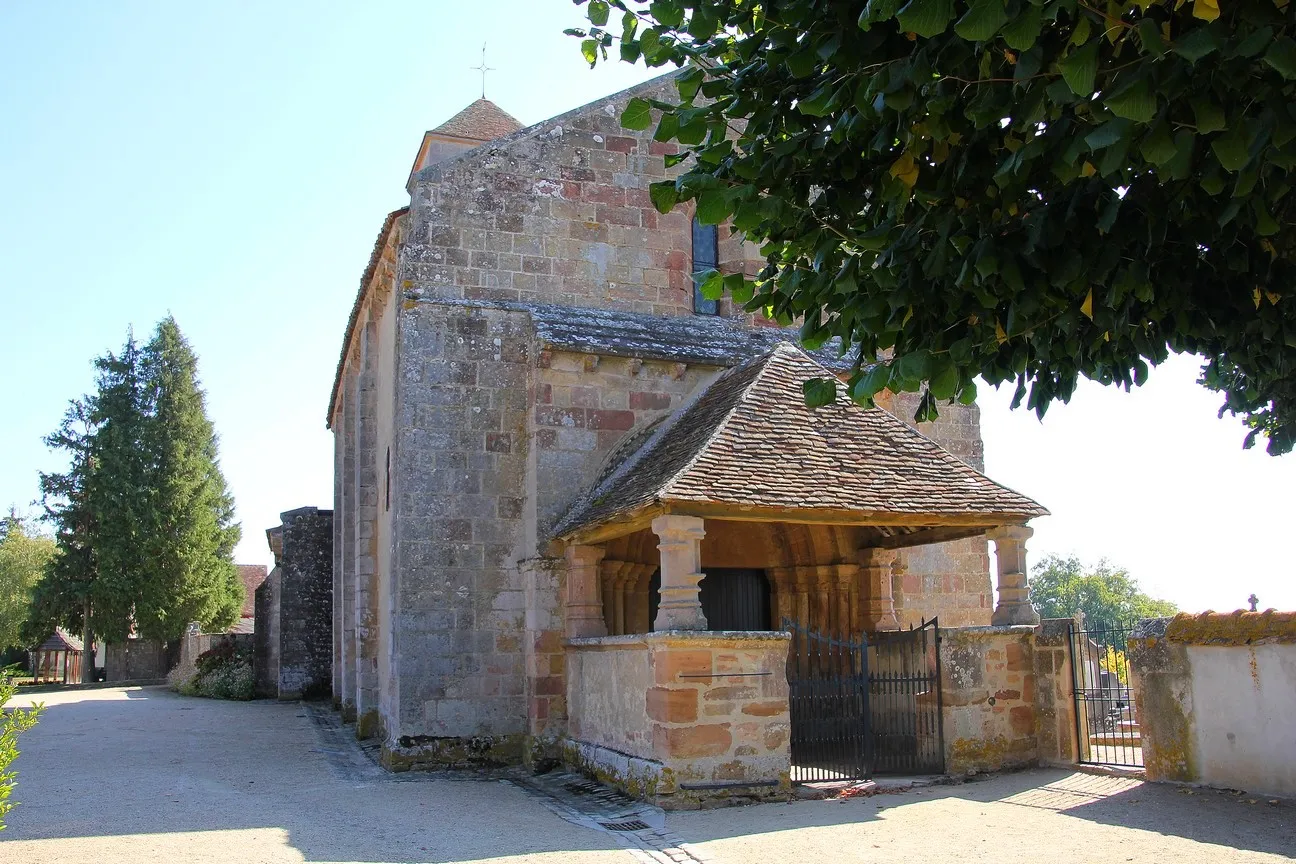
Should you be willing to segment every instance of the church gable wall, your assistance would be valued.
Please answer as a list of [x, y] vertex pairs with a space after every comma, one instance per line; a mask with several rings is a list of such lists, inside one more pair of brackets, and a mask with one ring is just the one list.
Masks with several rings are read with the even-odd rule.
[[[542, 303], [613, 309], [659, 315], [685, 315], [693, 312], [691, 215], [684, 207], [665, 215], [657, 213], [648, 196], [648, 184], [668, 177], [663, 158], [673, 147], [651, 140], [651, 131], [631, 132], [620, 127], [619, 116], [630, 94], [626, 93], [571, 113], [419, 174], [412, 191], [412, 227], [406, 248], [407, 269], [401, 281], [406, 295], [418, 298]], [[741, 269], [739, 244], [726, 239], [721, 244], [722, 267]], [[720, 311], [735, 314], [726, 301]]]

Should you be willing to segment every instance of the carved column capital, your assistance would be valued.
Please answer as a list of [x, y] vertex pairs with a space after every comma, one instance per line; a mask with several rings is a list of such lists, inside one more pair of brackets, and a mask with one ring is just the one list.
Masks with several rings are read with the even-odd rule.
[[704, 520], [697, 517], [667, 515], [654, 518], [651, 528], [659, 540], [661, 579], [658, 613], [654, 625], [654, 630], [706, 630], [707, 622], [700, 603], [698, 586], [704, 575], [700, 566], [700, 543], [705, 534]]
[[566, 632], [569, 637], [594, 637], [607, 635], [607, 628], [600, 599], [600, 565], [606, 553], [602, 546], [569, 545], [564, 552], [567, 565], [565, 614], [566, 620]]
[[998, 600], [991, 620], [993, 625], [1038, 624], [1041, 618], [1029, 603], [1027, 579], [1026, 542], [1033, 534], [1033, 529], [1023, 524], [999, 526], [987, 532], [987, 537], [995, 543], [998, 578]]

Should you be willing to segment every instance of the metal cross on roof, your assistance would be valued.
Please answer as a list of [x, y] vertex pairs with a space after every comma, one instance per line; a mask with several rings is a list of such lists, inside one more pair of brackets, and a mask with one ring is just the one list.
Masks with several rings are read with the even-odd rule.
[[480, 66], [476, 67], [468, 67], [473, 70], [481, 72], [482, 78], [481, 98], [485, 100], [486, 92], [486, 74], [490, 71], [498, 71], [492, 67], [488, 67], [486, 63], [486, 43], [483, 43], [482, 50], [482, 60]]

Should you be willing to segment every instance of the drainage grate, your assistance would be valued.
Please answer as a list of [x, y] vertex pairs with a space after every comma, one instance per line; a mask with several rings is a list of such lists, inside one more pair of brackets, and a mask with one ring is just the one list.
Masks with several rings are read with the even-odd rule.
[[627, 832], [646, 830], [650, 828], [648, 824], [640, 820], [631, 820], [622, 822], [600, 822], [599, 824], [604, 828], [612, 831]]
[[604, 791], [604, 787], [596, 783], [590, 782], [568, 782], [563, 785], [564, 789], [574, 794], [581, 795], [588, 795]]

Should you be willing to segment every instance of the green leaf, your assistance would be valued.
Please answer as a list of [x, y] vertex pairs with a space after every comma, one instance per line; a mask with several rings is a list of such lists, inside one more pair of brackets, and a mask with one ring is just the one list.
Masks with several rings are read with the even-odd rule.
[[867, 371], [863, 373], [852, 389], [850, 394], [853, 401], [862, 404], [871, 404], [873, 397], [888, 386], [891, 375], [891, 369], [888, 364], [880, 362], [870, 367]]
[[928, 384], [929, 391], [934, 398], [941, 400], [952, 399], [958, 391], [959, 380], [960, 376], [958, 370], [952, 363], [947, 360], [932, 375]]
[[1224, 130], [1226, 125], [1224, 111], [1210, 99], [1203, 97], [1191, 100], [1196, 122], [1196, 126], [1198, 134], [1205, 134]]
[[1196, 27], [1178, 39], [1174, 44], [1173, 49], [1176, 53], [1195, 64], [1199, 60], [1219, 49], [1220, 43], [1212, 28], [1204, 25]]
[[1140, 123], [1150, 122], [1154, 118], [1157, 108], [1157, 100], [1147, 79], [1141, 78], [1129, 86], [1123, 88], [1102, 101], [1117, 116]]
[[1138, 23], [1136, 28], [1141, 43], [1145, 51], [1158, 59], [1165, 55], [1166, 48], [1159, 24], [1153, 17], [1142, 17]]
[[650, 4], [649, 13], [662, 25], [670, 29], [678, 28], [684, 21], [684, 10], [678, 0], [655, 0]]
[[836, 381], [832, 379], [813, 378], [803, 382], [802, 387], [806, 406], [812, 410], [821, 407], [835, 403], [836, 397]]
[[1125, 119], [1117, 118], [1108, 121], [1087, 135], [1084, 140], [1091, 150], [1096, 152], [1118, 143], [1124, 138], [1130, 127], [1130, 122]]
[[1242, 169], [1250, 160], [1249, 152], [1251, 140], [1244, 124], [1239, 123], [1225, 134], [1218, 137], [1212, 142], [1211, 147], [1222, 167], [1231, 172], [1236, 172]]
[[1095, 39], [1072, 53], [1060, 62], [1059, 69], [1068, 86], [1077, 96], [1086, 97], [1092, 94], [1094, 90], [1097, 68], [1098, 52], [1101, 40]]
[[674, 181], [661, 181], [649, 184], [649, 197], [656, 210], [663, 214], [669, 213], [679, 201], [679, 193]]
[[785, 64], [794, 78], [806, 78], [823, 66], [823, 61], [812, 47], [807, 47], [787, 57]]
[[1296, 42], [1285, 36], [1281, 36], [1272, 43], [1263, 57], [1263, 62], [1280, 73], [1284, 78], [1289, 80], [1296, 79]]
[[821, 86], [804, 100], [798, 100], [797, 107], [800, 112], [810, 116], [823, 116], [828, 114], [836, 91], [834, 85], [830, 83]]
[[953, 17], [953, 0], [910, 0], [896, 15], [901, 30], [912, 32], [921, 37], [934, 37], [945, 31]]
[[987, 40], [993, 36], [1008, 19], [1002, 0], [972, 0], [969, 10], [955, 23], [954, 30], [957, 35], [968, 41], [979, 42]]
[[608, 23], [610, 9], [606, 0], [590, 0], [588, 11], [588, 18], [592, 25], [602, 27]]
[[698, 198], [696, 217], [699, 223], [706, 225], [714, 225], [722, 222], [730, 216], [731, 209], [728, 195], [722, 190], [710, 190], [702, 193]]
[[1144, 138], [1140, 145], [1140, 153], [1150, 163], [1159, 167], [1170, 161], [1176, 154], [1175, 144], [1168, 127], [1164, 122], [1156, 126], [1151, 133]]
[[639, 97], [633, 97], [628, 103], [621, 116], [620, 121], [624, 128], [632, 130], [643, 130], [648, 128], [652, 121], [650, 104], [645, 100]]
[[1000, 34], [1006, 43], [1012, 48], [1019, 51], [1025, 51], [1033, 47], [1039, 37], [1042, 26], [1042, 13], [1039, 7], [1027, 3], [1019, 13], [1005, 24], [1001, 29]]
[[977, 397], [977, 387], [975, 381], [970, 381], [958, 392], [958, 402], [963, 405], [970, 405], [974, 403]]
[[687, 69], [676, 78], [676, 84], [681, 100], [685, 102], [692, 102], [696, 95], [704, 77], [703, 69], [694, 66]]
[[706, 300], [718, 300], [724, 295], [724, 288], [723, 275], [717, 270], [712, 269], [695, 275], [701, 279], [698, 286], [700, 292]]
[[583, 58], [593, 67], [596, 63], [598, 54], [598, 44], [597, 40], [591, 39], [586, 39], [581, 41], [581, 50]]

